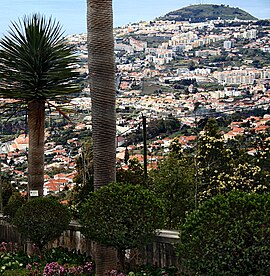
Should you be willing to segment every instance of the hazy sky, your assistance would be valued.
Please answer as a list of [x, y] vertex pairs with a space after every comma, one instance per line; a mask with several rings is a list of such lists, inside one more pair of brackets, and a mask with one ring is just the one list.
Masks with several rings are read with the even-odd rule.
[[[60, 21], [67, 34], [80, 33], [86, 32], [86, 0], [5, 0], [1, 5], [0, 30], [0, 36], [7, 31], [10, 21], [15, 21], [26, 14], [30, 14], [35, 12], [39, 12], [48, 16], [52, 15], [55, 18]], [[120, 26], [129, 23], [137, 22], [141, 20], [152, 20], [170, 11], [184, 7], [193, 4], [199, 4], [202, 0], [113, 0], [114, 12], [114, 22], [115, 26]], [[270, 0], [213, 0], [209, 1], [203, 0], [204, 4], [223, 4], [238, 7], [261, 19], [270, 18]]]

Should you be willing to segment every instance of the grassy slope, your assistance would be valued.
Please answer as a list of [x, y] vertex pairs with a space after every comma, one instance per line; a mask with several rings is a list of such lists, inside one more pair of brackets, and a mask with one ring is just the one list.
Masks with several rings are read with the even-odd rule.
[[246, 20], [256, 20], [256, 18], [244, 11], [238, 8], [228, 7], [230, 6], [224, 5], [201, 4], [203, 5], [191, 5], [187, 7], [173, 11], [160, 18], [164, 20], [178, 20], [176, 21], [189, 20], [191, 17], [191, 21], [203, 21], [206, 19], [218, 19], [219, 17], [222, 19], [234, 19], [236, 18]]

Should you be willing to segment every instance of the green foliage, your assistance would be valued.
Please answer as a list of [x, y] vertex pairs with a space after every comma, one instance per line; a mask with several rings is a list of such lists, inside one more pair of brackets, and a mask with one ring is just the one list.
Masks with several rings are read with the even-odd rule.
[[138, 185], [118, 183], [111, 183], [93, 193], [84, 205], [81, 211], [80, 222], [83, 227], [82, 232], [86, 237], [97, 241], [105, 245], [114, 247], [121, 250], [140, 247], [146, 244], [152, 240], [157, 229], [163, 226], [163, 209], [160, 201], [153, 192]]
[[255, 146], [254, 144], [256, 150], [255, 155], [257, 165], [264, 170], [267, 171], [268, 175], [270, 174], [270, 140], [269, 133], [263, 133], [265, 134], [260, 134], [256, 135], [256, 139], [254, 142]]
[[57, 270], [61, 269], [61, 275], [93, 275], [94, 269], [94, 265], [90, 258], [77, 252], [74, 250], [72, 251], [59, 247], [46, 250], [43, 256], [37, 255], [34, 254], [30, 256], [25, 253], [21, 251], [14, 250], [10, 251], [9, 244], [3, 243], [3, 241], [0, 245], [0, 275], [30, 275], [34, 276], [43, 275], [60, 275], [60, 274], [56, 274]]
[[218, 139], [214, 137], [204, 135], [200, 139], [198, 162], [198, 173], [200, 182], [199, 189], [199, 196], [201, 200], [204, 200], [212, 197], [220, 193], [225, 193], [232, 190], [239, 190], [247, 192], [257, 192], [259, 193], [269, 191], [269, 185], [267, 181], [267, 176], [265, 171], [259, 166], [260, 162], [254, 163], [247, 154], [235, 149], [228, 148], [222, 138]]
[[206, 135], [217, 138], [221, 138], [221, 135], [217, 121], [213, 118], [208, 118], [208, 119], [205, 125], [203, 130], [204, 130], [205, 135]]
[[204, 134], [200, 135], [198, 142], [198, 153], [197, 157], [198, 167], [198, 173], [201, 185], [199, 190], [202, 191], [208, 190], [209, 186], [213, 186], [212, 181], [214, 177], [218, 175], [222, 172], [228, 172], [229, 161], [231, 160], [232, 156], [230, 151], [226, 149], [224, 139], [220, 137], [218, 133], [214, 134], [213, 128], [212, 130], [206, 130]]
[[70, 251], [67, 249], [59, 247], [55, 248], [54, 248], [47, 250], [44, 254], [44, 262], [49, 263], [53, 262], [57, 262], [62, 265], [66, 264], [73, 265], [80, 265], [85, 263], [91, 261], [91, 258], [84, 255], [80, 254], [74, 250]]
[[11, 178], [9, 174], [5, 173], [1, 173], [2, 189], [2, 196], [3, 206], [6, 206], [8, 202], [10, 197], [11, 197], [15, 190], [11, 183]]
[[[42, 275], [46, 276], [51, 275], [61, 275], [75, 276], [82, 275], [94, 275], [94, 265], [90, 258], [75, 251], [69, 251], [66, 249], [59, 247], [46, 250], [42, 259], [38, 256], [34, 255], [30, 256], [23, 252], [2, 252], [0, 243], [0, 274], [8, 276], [21, 275]], [[109, 271], [107, 275], [114, 276], [159, 276], [163, 275], [172, 276], [178, 275], [177, 272], [178, 272], [177, 268], [173, 266], [161, 268], [151, 265], [135, 266], [132, 270], [125, 274], [122, 272], [115, 270]], [[59, 274], [59, 269], [62, 272]]]
[[14, 193], [9, 199], [9, 200], [7, 204], [3, 209], [4, 216], [5, 216], [8, 221], [10, 221], [14, 218], [17, 211], [24, 203], [25, 205], [26, 200], [18, 193]]
[[118, 183], [127, 183], [136, 185], [137, 184], [144, 186], [146, 185], [144, 178], [144, 171], [143, 167], [136, 157], [128, 160], [128, 168], [129, 169], [125, 170], [121, 168], [116, 171], [116, 179]]
[[31, 200], [21, 207], [16, 213], [15, 217], [13, 221], [14, 225], [17, 226], [18, 230], [22, 235], [23, 237], [28, 238], [41, 250], [48, 242], [53, 240], [59, 237], [63, 231], [67, 229], [71, 218], [67, 207], [61, 204], [52, 198], [36, 198]]
[[[176, 89], [185, 89], [186, 86], [190, 86], [192, 83], [194, 86], [198, 86], [196, 80], [197, 79], [182, 79], [184, 80], [174, 81], [173, 84], [173, 88]], [[194, 67], [193, 71], [195, 69], [194, 64], [193, 62], [193, 67]], [[192, 68], [191, 69], [192, 71]]]
[[[29, 257], [23, 252], [22, 251], [18, 251], [18, 249], [14, 244], [10, 243], [1, 242], [0, 245], [0, 274], [7, 275], [22, 275], [14, 273], [14, 270], [20, 269], [24, 267], [27, 263], [29, 261]], [[13, 273], [14, 274], [9, 274], [8, 271], [12, 271]]]
[[264, 142], [264, 150], [258, 151], [256, 158], [252, 158], [242, 146], [244, 141], [231, 140], [227, 144], [222, 137], [217, 126], [213, 120], [209, 120], [204, 128], [204, 133], [199, 137], [198, 146], [198, 155], [197, 159], [198, 163], [199, 189], [199, 196], [200, 200], [206, 200], [218, 194], [228, 192], [232, 190], [238, 190], [246, 192], [255, 192], [259, 193], [266, 192], [270, 190], [268, 179], [268, 173], [265, 167], [267, 168], [269, 152], [268, 154], [267, 138]]
[[170, 156], [172, 156], [178, 159], [181, 159], [183, 156], [183, 149], [180, 143], [179, 142], [178, 138], [174, 138], [170, 144], [169, 148], [170, 152]]
[[238, 8], [231, 7], [224, 5], [202, 4], [198, 5], [190, 5], [181, 9], [173, 11], [160, 18], [162, 20], [167, 20], [186, 21], [190, 20], [192, 22], [201, 22], [206, 20], [214, 20], [219, 18], [228, 20], [232, 20], [236, 18], [244, 20], [255, 20], [256, 18], [248, 13]]
[[15, 276], [13, 275], [20, 276], [24, 276], [31, 275], [28, 270], [23, 268], [24, 269], [19, 269], [5, 270], [3, 274], [3, 276]]
[[47, 22], [44, 17], [38, 14], [27, 17], [26, 15], [22, 20], [17, 23], [13, 23], [8, 34], [2, 38], [0, 44], [1, 48], [0, 53], [0, 62], [1, 96], [22, 100], [27, 102], [35, 99], [53, 99], [74, 92], [79, 91], [78, 85], [74, 83], [78, 73], [73, 72], [69, 65], [76, 61], [72, 51], [72, 47], [67, 44], [63, 37], [63, 33], [61, 30], [61, 25], [50, 18]]
[[14, 254], [10, 252], [0, 252], [0, 274], [1, 274], [7, 270], [16, 269], [17, 269], [23, 266], [23, 262], [22, 264], [19, 260], [17, 260]]
[[152, 188], [156, 193], [159, 198], [163, 201], [165, 209], [165, 227], [169, 229], [173, 229], [178, 228], [179, 223], [183, 222], [186, 215], [186, 212], [192, 210], [194, 206], [194, 196], [195, 192], [194, 181], [194, 177], [195, 173], [194, 168], [184, 157], [180, 159], [173, 157], [169, 157], [159, 164], [158, 170], [152, 172], [151, 176], [152, 178]]
[[180, 227], [180, 236], [181, 242], [178, 247], [178, 251], [182, 262], [182, 266], [188, 275], [268, 275], [270, 268], [270, 243], [269, 239], [270, 231], [270, 193], [263, 194], [247, 193], [233, 191], [225, 195], [219, 195], [201, 205], [197, 210], [188, 215], [185, 224]]
[[224, 86], [220, 84], [216, 83], [200, 83], [199, 87], [204, 89], [208, 91], [212, 91], [223, 90], [224, 88]]
[[[176, 118], [172, 116], [168, 116], [167, 118], [163, 119], [155, 119], [150, 121], [147, 126], [147, 139], [152, 139], [158, 136], [165, 136], [173, 133], [179, 131], [181, 125], [180, 121]], [[127, 140], [127, 144], [135, 144], [141, 141], [143, 141], [142, 131], [139, 126], [136, 132], [137, 133], [132, 133], [128, 134], [126, 140]]]
[[168, 118], [164, 119], [159, 119], [151, 120], [148, 125], [147, 128], [148, 137], [146, 137], [151, 139], [161, 134], [170, 134], [179, 130], [180, 126], [180, 121], [176, 119], [176, 118], [172, 116], [168, 116]]

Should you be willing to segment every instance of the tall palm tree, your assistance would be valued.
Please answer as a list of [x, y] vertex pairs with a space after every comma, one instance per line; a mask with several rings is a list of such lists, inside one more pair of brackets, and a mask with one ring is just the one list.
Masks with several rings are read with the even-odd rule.
[[43, 196], [44, 172], [44, 137], [45, 115], [45, 106], [48, 100], [58, 100], [65, 95], [74, 92], [79, 91], [79, 87], [74, 83], [77, 73], [73, 72], [69, 64], [75, 63], [75, 57], [72, 49], [63, 38], [63, 34], [60, 24], [51, 18], [47, 21], [45, 17], [38, 14], [34, 14], [31, 16], [26, 16], [21, 20], [16, 23], [12, 23], [8, 34], [3, 37], [0, 42], [0, 97], [16, 99], [18, 103], [26, 105], [28, 113], [29, 143], [28, 164], [28, 192], [31, 190], [37, 190], [39, 196]]
[[[96, 190], [107, 184], [116, 180], [115, 166], [116, 160], [115, 148], [116, 126], [115, 95], [115, 73], [114, 50], [113, 23], [112, 0], [87, 0], [87, 23], [88, 41], [89, 63], [90, 89], [92, 104], [92, 125], [94, 176], [94, 189]], [[103, 276], [108, 270], [116, 267], [116, 252], [101, 245], [96, 245], [96, 272], [98, 276]]]

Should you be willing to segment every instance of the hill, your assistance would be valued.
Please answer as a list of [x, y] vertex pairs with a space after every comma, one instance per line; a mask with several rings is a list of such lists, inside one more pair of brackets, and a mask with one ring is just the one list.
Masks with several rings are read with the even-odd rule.
[[222, 19], [227, 20], [232, 20], [236, 18], [243, 20], [257, 20], [257, 18], [246, 12], [237, 7], [238, 8], [231, 7], [227, 5], [202, 4], [200, 5], [192, 5], [170, 12], [164, 16], [157, 19], [160, 20], [172, 20], [181, 21], [202, 22], [208, 20]]

